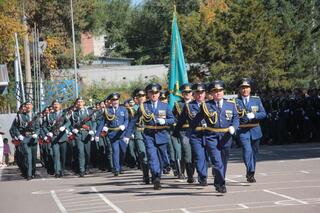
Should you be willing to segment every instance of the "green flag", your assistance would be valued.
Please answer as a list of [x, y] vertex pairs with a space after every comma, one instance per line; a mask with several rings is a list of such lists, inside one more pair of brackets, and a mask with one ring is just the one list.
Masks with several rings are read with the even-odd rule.
[[180, 100], [181, 94], [181, 90], [180, 92], [179, 87], [183, 84], [188, 83], [188, 79], [184, 57], [180, 35], [177, 22], [176, 13], [174, 12], [172, 24], [171, 44], [170, 61], [169, 85], [168, 87], [170, 92], [169, 106], [172, 109], [176, 101]]

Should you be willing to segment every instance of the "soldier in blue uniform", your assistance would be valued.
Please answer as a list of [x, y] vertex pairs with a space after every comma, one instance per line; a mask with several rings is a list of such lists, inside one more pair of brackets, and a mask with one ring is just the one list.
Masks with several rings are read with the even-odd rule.
[[[176, 137], [181, 138], [183, 137], [184, 125], [189, 124], [188, 131], [186, 131], [186, 135], [189, 139], [194, 157], [196, 168], [198, 175], [198, 181], [200, 185], [205, 186], [207, 185], [207, 171], [208, 167], [207, 162], [207, 156], [205, 146], [205, 135], [204, 128], [208, 126], [206, 122], [203, 118], [199, 120], [199, 115], [201, 111], [201, 104], [205, 101], [206, 93], [206, 89], [205, 84], [201, 83], [194, 83], [191, 88], [193, 92], [194, 100], [190, 102], [185, 102], [184, 107], [181, 112], [176, 126], [173, 135]], [[190, 183], [194, 182], [190, 180]]]
[[259, 97], [255, 97], [250, 95], [251, 91], [251, 80], [247, 78], [242, 78], [240, 85], [240, 96], [236, 100], [237, 109], [239, 114], [240, 120], [240, 128], [237, 135], [242, 146], [243, 153], [243, 157], [246, 168], [246, 177], [248, 182], [256, 182], [254, 175], [256, 170], [256, 166], [257, 156], [259, 149], [259, 145], [262, 134], [259, 122], [266, 118], [266, 113], [261, 101]]
[[69, 112], [62, 112], [61, 105], [57, 99], [52, 102], [53, 109], [54, 111], [48, 115], [45, 126], [44, 130], [46, 135], [50, 140], [53, 152], [54, 165], [55, 177], [58, 178], [64, 176], [64, 172], [66, 159], [67, 143], [68, 138], [67, 136], [71, 123], [66, 114]]
[[85, 103], [82, 97], [78, 97], [76, 101], [76, 110], [72, 114], [70, 118], [71, 120], [71, 126], [70, 128], [75, 137], [75, 141], [77, 148], [78, 152], [79, 172], [79, 177], [84, 177], [84, 175], [89, 173], [89, 168], [91, 141], [95, 139], [93, 138], [94, 134], [95, 125], [92, 121], [92, 112], [89, 112], [89, 109], [85, 107]]
[[147, 86], [146, 89], [149, 100], [144, 103], [140, 104], [139, 110], [135, 116], [130, 122], [128, 129], [125, 136], [125, 140], [129, 140], [129, 138], [132, 134], [135, 126], [139, 121], [144, 122], [144, 130], [143, 134], [147, 152], [149, 166], [152, 174], [152, 178], [155, 190], [161, 190], [161, 175], [163, 167], [162, 165], [163, 161], [162, 156], [164, 156], [163, 153], [167, 153], [167, 147], [169, 140], [169, 136], [168, 132], [169, 126], [175, 122], [173, 114], [169, 108], [168, 104], [159, 101], [159, 93], [161, 89], [160, 85], [156, 83], [152, 83]]
[[[181, 129], [179, 129], [180, 133], [178, 139], [181, 146], [181, 157], [177, 162], [177, 167], [180, 172], [180, 176], [184, 177], [184, 173], [186, 169], [187, 177], [187, 182], [189, 183], [193, 183], [194, 181], [193, 175], [194, 173], [194, 167], [192, 157], [192, 153], [191, 146], [189, 138], [190, 132], [189, 124], [187, 121], [186, 123], [182, 125]], [[173, 109], [173, 113], [177, 120], [179, 120], [185, 105], [186, 104], [190, 103], [192, 100], [192, 93], [191, 84], [183, 84], [180, 88], [181, 93], [182, 91], [183, 100], [179, 101], [176, 102]]]
[[123, 138], [124, 130], [127, 128], [129, 119], [127, 110], [124, 106], [120, 106], [119, 103], [120, 93], [112, 93], [110, 97], [111, 105], [105, 109], [103, 119], [99, 123], [96, 134], [98, 138], [102, 130], [103, 131], [108, 132], [107, 136], [110, 141], [112, 146], [114, 173], [115, 176], [118, 176], [121, 171], [122, 174], [122, 167], [125, 160], [127, 145], [129, 141], [124, 141]]

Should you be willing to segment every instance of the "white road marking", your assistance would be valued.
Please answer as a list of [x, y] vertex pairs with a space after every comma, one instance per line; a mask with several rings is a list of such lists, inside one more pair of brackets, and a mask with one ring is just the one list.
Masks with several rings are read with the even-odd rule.
[[308, 203], [298, 199], [282, 194], [274, 192], [269, 190], [263, 189], [263, 191], [268, 193], [282, 197], [290, 200], [298, 202], [302, 204], [308, 204]]
[[191, 213], [191, 212], [184, 208], [180, 208], [181, 211], [185, 213]]
[[268, 174], [266, 173], [258, 173], [259, 175], [264, 176], [268, 176]]
[[301, 161], [309, 161], [320, 160], [320, 158], [310, 158], [306, 159], [298, 159]]
[[237, 205], [239, 205], [239, 206], [245, 209], [246, 209], [250, 208], [246, 205], [241, 203]]
[[91, 206], [85, 206], [73, 208], [72, 207], [68, 208], [68, 211], [74, 211], [78, 212], [82, 211], [87, 212], [87, 210], [94, 209], [100, 209], [105, 208], [105, 204], [103, 203], [99, 204], [97, 204], [94, 206], [89, 207]]
[[81, 201], [66, 203], [64, 201], [64, 206], [67, 208], [74, 206], [81, 206], [85, 205], [88, 206], [92, 205], [96, 205], [96, 204], [101, 202], [101, 200], [90, 200], [88, 201]]
[[304, 171], [300, 171], [300, 172], [305, 174], [309, 174], [311, 172], [306, 171], [302, 170]]
[[[71, 192], [75, 190], [73, 189], [57, 189], [53, 191], [57, 192]], [[34, 192], [30, 193], [32, 194], [48, 194], [52, 192], [50, 191], [36, 191]]]
[[98, 191], [95, 187], [91, 187], [92, 191], [96, 192], [97, 195], [107, 204], [112, 208], [118, 213], [123, 213], [123, 211], [109, 200], [102, 194], [98, 192]]
[[50, 192], [52, 197], [53, 197], [54, 200], [56, 204], [61, 212], [62, 213], [67, 213], [67, 212], [66, 210], [57, 196], [54, 190], [51, 190]]
[[2, 181], [2, 173], [4, 168], [2, 168], [4, 167], [0, 168], [0, 181]]

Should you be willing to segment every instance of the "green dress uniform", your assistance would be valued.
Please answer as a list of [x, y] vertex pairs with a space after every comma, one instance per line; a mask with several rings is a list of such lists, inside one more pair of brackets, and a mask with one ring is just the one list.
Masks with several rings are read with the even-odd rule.
[[51, 143], [52, 151], [53, 149], [54, 169], [56, 177], [60, 177], [64, 175], [65, 164], [66, 160], [67, 142], [68, 138], [67, 134], [68, 134], [71, 123], [69, 119], [67, 119], [66, 114], [66, 113], [61, 110], [59, 111], [50, 113], [46, 122], [46, 125], [45, 132]]
[[79, 169], [80, 177], [83, 177], [85, 172], [87, 173], [89, 169], [90, 154], [91, 152], [90, 147], [91, 149], [91, 141], [95, 140], [93, 139], [94, 133], [95, 125], [92, 121], [92, 117], [91, 119], [92, 114], [90, 113], [88, 108], [81, 108], [83, 109], [78, 109], [73, 112], [71, 116], [71, 126], [70, 128], [73, 133], [75, 136], [75, 143], [78, 151], [78, 155]]
[[38, 137], [40, 133], [40, 128], [39, 119], [38, 115], [33, 114], [35, 113], [29, 112], [31, 113], [24, 113], [20, 114], [19, 118], [17, 123], [15, 123], [17, 129], [18, 137], [22, 144], [24, 157], [24, 163], [26, 170], [26, 174], [27, 180], [29, 180], [33, 177], [35, 176], [36, 165], [37, 149]]

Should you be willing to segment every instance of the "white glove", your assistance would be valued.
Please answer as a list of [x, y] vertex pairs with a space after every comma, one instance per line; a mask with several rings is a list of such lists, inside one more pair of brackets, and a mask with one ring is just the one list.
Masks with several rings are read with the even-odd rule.
[[129, 144], [129, 141], [130, 139], [126, 137], [124, 137], [123, 140], [126, 144]]
[[88, 133], [91, 135], [94, 135], [94, 131], [92, 130], [91, 129]]
[[91, 136], [90, 141], [94, 141], [95, 139], [96, 138], [92, 137]]
[[227, 129], [229, 129], [229, 132], [232, 136], [235, 132], [235, 128], [232, 126], [231, 126]]
[[119, 127], [121, 131], [124, 131], [125, 129], [125, 125], [120, 125]]
[[161, 118], [157, 118], [157, 123], [161, 125], [164, 125], [165, 123], [165, 119]]
[[63, 126], [58, 129], [62, 132], [65, 131], [66, 128]]
[[69, 132], [67, 128], [65, 131], [68, 135]]
[[71, 131], [75, 134], [76, 134], [80, 131], [78, 129], [74, 129]]
[[107, 132], [108, 131], [108, 127], [104, 126], [102, 130], [102, 131]]
[[48, 138], [46, 135], [44, 138], [45, 142]]
[[52, 132], [48, 132], [47, 135], [47, 136], [52, 137], [53, 137], [53, 133]]
[[205, 123], [201, 125], [203, 126], [201, 127], [206, 128], [207, 126], [207, 124]]
[[73, 135], [70, 131], [68, 134], [68, 137], [72, 135]]
[[134, 139], [135, 135], [134, 137], [134, 133], [133, 135], [132, 133], [131, 138]]
[[309, 117], [307, 116], [304, 117], [305, 120], [309, 120]]
[[93, 139], [97, 142], [99, 142], [99, 137], [97, 136]]
[[251, 120], [255, 118], [255, 114], [251, 112], [247, 114], [248, 119]]
[[33, 134], [32, 137], [33, 138], [35, 139], [39, 136], [37, 134]]
[[18, 138], [20, 141], [23, 141], [24, 137], [25, 136], [19, 135]]

